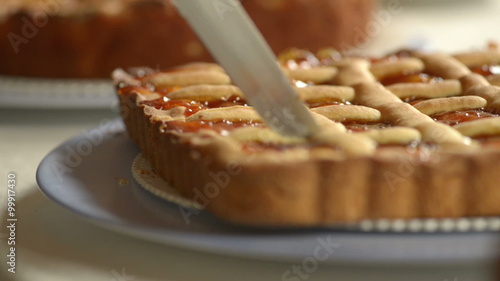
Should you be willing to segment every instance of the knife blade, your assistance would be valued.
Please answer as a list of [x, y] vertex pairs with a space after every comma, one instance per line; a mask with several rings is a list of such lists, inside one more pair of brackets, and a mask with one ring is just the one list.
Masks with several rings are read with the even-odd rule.
[[311, 114], [303, 103], [277, 63], [277, 58], [239, 1], [235, 0], [174, 0], [174, 4], [217, 61], [221, 64], [231, 78], [232, 82], [241, 89], [250, 105], [254, 107], [268, 126], [277, 133], [290, 136], [307, 137], [311, 136], [319, 130]]

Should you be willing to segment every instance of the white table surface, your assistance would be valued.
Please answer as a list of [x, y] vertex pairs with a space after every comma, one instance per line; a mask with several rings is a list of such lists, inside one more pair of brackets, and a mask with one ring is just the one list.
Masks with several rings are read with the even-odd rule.
[[[0, 108], [0, 233], [0, 280], [57, 281], [63, 280], [86, 281], [176, 280], [180, 281], [197, 280], [282, 280], [282, 274], [291, 267], [292, 263], [263, 261], [230, 257], [200, 252], [148, 242], [118, 234], [93, 225], [48, 199], [39, 191], [35, 178], [36, 168], [44, 156], [63, 141], [97, 125], [104, 119], [117, 117], [111, 107], [106, 110], [40, 110]], [[500, 1], [440, 1], [431, 7], [429, 3], [438, 1], [413, 0], [403, 4], [401, 13], [391, 15], [373, 41], [363, 51], [373, 53], [396, 49], [409, 44], [424, 44], [428, 47], [449, 51], [467, 50], [471, 48], [480, 47], [488, 40], [493, 39], [500, 41]], [[500, 273], [493, 263], [450, 264], [446, 266], [376, 266], [349, 264], [323, 264], [307, 278], [311, 280], [435, 280], [439, 281], [500, 280]], [[16, 227], [17, 255], [16, 274], [7, 273], [6, 217], [7, 175], [10, 171], [17, 174], [16, 200], [18, 221]]]

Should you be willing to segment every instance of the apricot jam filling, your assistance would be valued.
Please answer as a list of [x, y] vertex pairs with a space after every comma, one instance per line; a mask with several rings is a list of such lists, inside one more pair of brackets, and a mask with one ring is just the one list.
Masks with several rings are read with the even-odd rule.
[[170, 121], [166, 122], [168, 129], [174, 131], [182, 133], [184, 132], [189, 133], [194, 133], [204, 129], [209, 130], [213, 130], [221, 134], [225, 134], [226, 132], [230, 132], [235, 129], [243, 127], [264, 127], [264, 124], [262, 123], [252, 121], [248, 122], [242, 121], [229, 121], [225, 120], [215, 121], [206, 121], [198, 120], [196, 121], [186, 121], [188, 122], [180, 121]]
[[351, 121], [347, 122], [341, 122], [346, 128], [348, 131], [355, 132], [363, 132], [374, 129], [382, 129], [391, 127], [391, 125], [387, 123], [373, 122], [374, 123], [362, 122]]
[[412, 96], [408, 97], [405, 98], [401, 100], [403, 100], [403, 101], [408, 103], [413, 106], [423, 101], [428, 100], [428, 99]]
[[482, 145], [483, 147], [487, 148], [489, 147], [498, 149], [499, 147], [500, 149], [500, 135], [496, 136], [481, 136], [475, 137], [472, 139], [479, 141]]
[[492, 75], [496, 75], [500, 74], [500, 65], [482, 65], [478, 66], [470, 67], [470, 70], [475, 73], [479, 74], [486, 77]]
[[214, 108], [218, 108], [234, 106], [239, 105], [244, 106], [248, 106], [247, 102], [239, 97], [233, 96], [227, 99], [211, 101], [205, 101], [201, 102], [197, 101], [181, 100], [170, 100], [167, 96], [152, 100], [143, 101], [139, 104], [151, 106], [159, 110], [167, 110], [172, 108], [181, 106], [186, 108], [185, 116], [188, 117], [202, 110]]
[[430, 116], [436, 121], [446, 124], [450, 126], [454, 126], [462, 123], [479, 119], [487, 118], [496, 117], [500, 116], [500, 115], [487, 112], [481, 109], [471, 109], [473, 110], [457, 111], [443, 113]]
[[278, 60], [281, 66], [285, 67], [289, 69], [294, 69], [303, 67], [307, 68], [319, 65], [320, 63], [317, 57], [312, 53], [308, 51], [299, 49], [292, 48], [284, 52], [279, 55]]
[[386, 86], [399, 83], [434, 83], [441, 82], [443, 79], [439, 77], [424, 73], [418, 72], [420, 73], [410, 73], [393, 76], [386, 77], [380, 80], [380, 83]]
[[153, 107], [159, 110], [167, 110], [176, 107], [185, 107], [186, 109], [186, 114], [185, 112], [186, 117], [196, 113], [197, 112], [202, 110], [207, 109], [207, 107], [200, 103], [195, 101], [173, 101], [165, 102], [163, 99], [165, 98], [160, 98], [158, 99], [143, 101], [139, 104], [144, 105], [145, 105]]
[[334, 100], [320, 100], [318, 101], [306, 101], [305, 104], [310, 108], [316, 108], [325, 106], [336, 105], [350, 105], [352, 104], [348, 101]]
[[325, 146], [324, 144], [313, 142], [302, 143], [286, 144], [279, 144], [259, 142], [252, 142], [248, 143], [242, 143], [242, 150], [247, 153], [255, 153], [268, 150], [281, 151], [285, 151], [285, 150], [301, 148], [302, 149], [309, 149], [324, 148], [333, 149], [335, 150], [339, 148], [332, 146]]

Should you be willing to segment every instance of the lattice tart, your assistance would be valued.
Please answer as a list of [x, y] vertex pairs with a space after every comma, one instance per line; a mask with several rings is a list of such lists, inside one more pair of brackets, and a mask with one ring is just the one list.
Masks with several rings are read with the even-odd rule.
[[449, 55], [442, 53], [426, 53], [415, 51], [403, 51], [380, 58], [346, 57], [333, 50], [323, 50], [315, 54], [301, 50], [292, 50], [280, 56], [280, 65], [322, 129], [320, 133], [309, 139], [287, 137], [276, 134], [266, 127], [252, 107], [248, 106], [240, 90], [231, 84], [231, 78], [216, 64], [196, 63], [161, 72], [143, 70], [132, 75], [121, 70], [115, 70], [114, 78], [117, 83], [123, 118], [130, 135], [158, 175], [174, 186], [182, 195], [202, 205], [209, 211], [223, 219], [243, 224], [282, 226], [311, 226], [374, 219], [487, 216], [500, 216], [500, 88], [491, 84], [498, 80], [500, 51], [492, 44], [485, 50]]

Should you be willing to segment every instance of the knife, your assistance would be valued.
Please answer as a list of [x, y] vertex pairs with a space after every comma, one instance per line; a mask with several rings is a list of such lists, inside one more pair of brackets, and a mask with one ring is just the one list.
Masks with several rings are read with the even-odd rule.
[[309, 137], [316, 133], [319, 129], [312, 116], [295, 91], [277, 63], [277, 58], [238, 0], [173, 0], [180, 13], [187, 21], [214, 57], [225, 69], [234, 84], [241, 89], [250, 105], [254, 107], [268, 126], [276, 132], [284, 135], [302, 137]]

